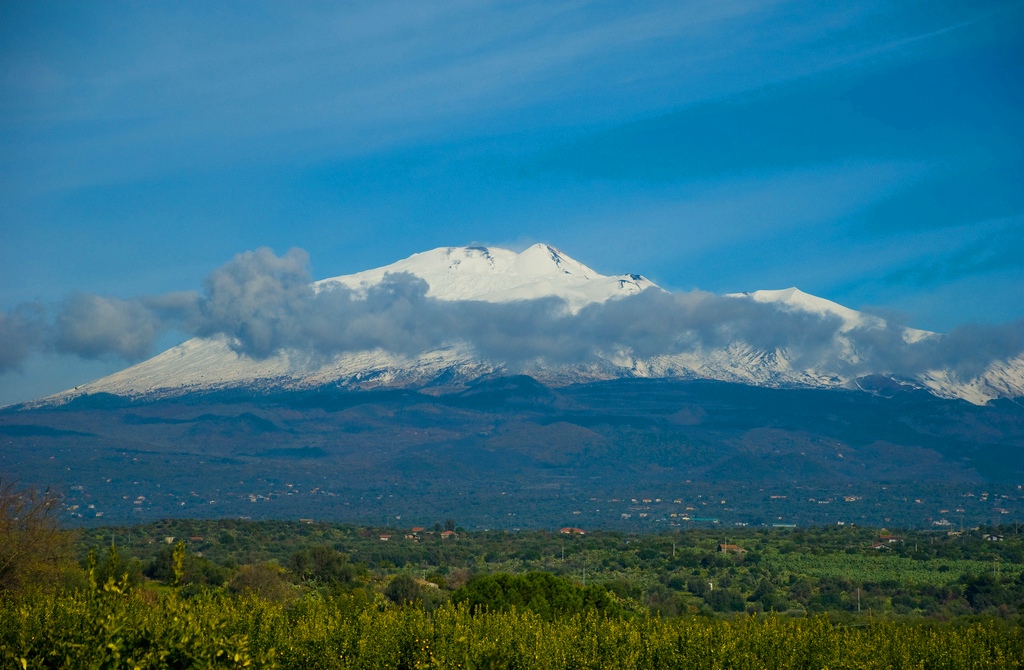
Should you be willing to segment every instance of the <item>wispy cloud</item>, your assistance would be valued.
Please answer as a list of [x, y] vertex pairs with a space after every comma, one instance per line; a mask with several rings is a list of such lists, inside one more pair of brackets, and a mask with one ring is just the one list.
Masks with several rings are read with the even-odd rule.
[[1024, 258], [1020, 251], [1024, 246], [1024, 215], [974, 226], [967, 239], [955, 245], [949, 245], [938, 254], [916, 259], [884, 276], [884, 281], [894, 284], [932, 285], [938, 283], [958, 280], [975, 275], [1024, 270]]
[[[931, 173], [931, 166], [907, 161], [862, 161], [818, 164], [773, 172], [724, 175], [672, 185], [653, 195], [643, 191], [620, 194], [614, 203], [601, 202], [602, 190], [578, 187], [581, 195], [571, 201], [576, 209], [547, 215], [562, 220], [564, 245], [603, 267], [638, 268], [670, 286], [709, 286], [719, 290], [736, 291], [767, 287], [741, 282], [758, 281], [757, 272], [782, 274], [788, 286], [802, 278], [800, 265], [820, 260], [823, 254], [805, 246], [813, 240], [824, 246], [834, 242], [838, 222], [851, 220]], [[623, 238], [625, 243], [612, 249], [603, 240]]]
[[[799, 2], [764, 3], [737, 1], [714, 3], [659, 3], [631, 9], [575, 3], [521, 3], [483, 6], [460, 2], [321, 7], [317, 10], [267, 4], [264, 11], [237, 12], [223, 7], [120, 8], [116, 14], [102, 8], [80, 9], [78, 23], [53, 21], [42, 7], [11, 11], [10, 46], [3, 54], [5, 100], [0, 125], [30, 132], [35, 156], [30, 162], [83, 184], [205, 164], [354, 155], [410, 143], [420, 144], [467, 133], [521, 132], [532, 127], [587, 127], [721, 98], [834, 67], [835, 52], [859, 52], [902, 31], [899, 20], [886, 30], [883, 18], [894, 10], [881, 3], [853, 9], [810, 9]], [[84, 29], [93, 33], [88, 43], [72, 38]]]

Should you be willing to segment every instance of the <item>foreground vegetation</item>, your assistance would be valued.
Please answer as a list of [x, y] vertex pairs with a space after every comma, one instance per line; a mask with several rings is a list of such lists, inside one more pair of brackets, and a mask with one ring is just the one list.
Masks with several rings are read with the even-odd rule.
[[659, 535], [631, 535], [608, 532], [465, 532], [451, 519], [432, 528], [389, 529], [313, 523], [173, 520], [140, 526], [98, 528], [73, 534], [57, 527], [54, 498], [6, 488], [0, 494], [0, 663], [4, 667], [85, 668], [279, 667], [284, 668], [663, 668], [1015, 668], [1024, 666], [1024, 545], [1014, 526], [976, 529], [957, 534], [853, 528], [785, 529], [730, 529], [728, 538], [716, 527]]
[[467, 605], [446, 605], [430, 612], [419, 607], [364, 600], [358, 596], [306, 597], [289, 607], [254, 596], [211, 595], [186, 600], [172, 593], [153, 598], [114, 590], [92, 596], [75, 595], [24, 597], [3, 603], [8, 614], [0, 624], [0, 648], [6, 667], [92, 667], [117, 668], [216, 667], [316, 668], [664, 668], [1018, 668], [1024, 656], [1022, 629], [989, 622], [966, 625], [903, 625], [881, 621], [858, 627], [834, 626], [827, 618], [791, 619], [775, 616], [714, 620], [702, 618], [610, 617], [593, 610], [547, 620], [527, 609], [472, 613]]

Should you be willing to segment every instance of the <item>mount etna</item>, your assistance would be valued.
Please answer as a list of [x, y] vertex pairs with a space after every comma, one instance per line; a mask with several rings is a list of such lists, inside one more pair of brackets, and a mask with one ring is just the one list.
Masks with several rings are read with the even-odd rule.
[[182, 318], [196, 337], [109, 377], [0, 411], [0, 472], [23, 483], [62, 489], [71, 517], [79, 523], [142, 520], [165, 516], [223, 516], [325, 518], [403, 525], [453, 517], [468, 527], [523, 527], [562, 524], [646, 527], [700, 523], [852, 523], [943, 527], [1024, 517], [1024, 357], [1013, 343], [978, 328], [941, 334], [907, 328], [792, 289], [724, 295], [667, 292], [639, 274], [603, 276], [546, 244], [518, 252], [482, 247], [441, 248], [374, 270], [313, 282], [265, 250], [241, 256], [210, 278]]

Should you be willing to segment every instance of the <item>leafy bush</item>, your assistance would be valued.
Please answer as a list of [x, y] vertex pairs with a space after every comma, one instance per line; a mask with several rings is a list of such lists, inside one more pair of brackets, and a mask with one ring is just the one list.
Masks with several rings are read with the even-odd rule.
[[385, 594], [388, 599], [397, 604], [413, 603], [422, 598], [421, 588], [412, 576], [405, 574], [398, 574], [388, 584], [385, 590]]
[[733, 589], [727, 588], [716, 588], [708, 591], [703, 597], [705, 601], [717, 612], [739, 612], [744, 610], [746, 606], [746, 601], [741, 593]]
[[[228, 577], [229, 571], [213, 562], [192, 552], [184, 551], [181, 569], [182, 573], [176, 585], [202, 585], [219, 586], [224, 584]], [[155, 556], [143, 569], [143, 573], [146, 577], [168, 584], [175, 584], [175, 573], [174, 556], [176, 551], [184, 550], [184, 545], [180, 544], [173, 547], [168, 545], [160, 549]]]
[[504, 611], [512, 608], [530, 610], [548, 622], [558, 616], [577, 614], [586, 610], [594, 610], [600, 612], [617, 612], [621, 610], [605, 589], [595, 585], [582, 587], [567, 579], [543, 572], [531, 572], [520, 575], [498, 573], [477, 577], [456, 592], [452, 597], [453, 603], [466, 603], [474, 613], [484, 610]]
[[290, 568], [295, 575], [308, 582], [313, 582], [324, 585], [330, 589], [344, 589], [358, 584], [360, 579], [366, 573], [365, 568], [349, 563], [347, 556], [327, 546], [316, 546], [293, 553], [289, 563]]
[[273, 602], [281, 603], [296, 599], [298, 594], [294, 586], [286, 581], [284, 577], [285, 572], [281, 567], [271, 563], [261, 563], [252, 565], [243, 566], [231, 579], [228, 584], [229, 591], [236, 594], [255, 596]]

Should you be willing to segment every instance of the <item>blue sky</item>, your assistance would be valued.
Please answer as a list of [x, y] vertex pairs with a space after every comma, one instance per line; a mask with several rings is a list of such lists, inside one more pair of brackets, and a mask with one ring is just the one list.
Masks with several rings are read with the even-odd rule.
[[[640, 272], [668, 289], [726, 292], [791, 286], [920, 328], [943, 331], [965, 323], [1004, 323], [1024, 318], [1024, 2], [743, 2], [704, 3], [480, 2], [257, 3], [2, 2], [0, 10], [0, 306], [7, 313], [26, 303], [56, 304], [77, 291], [124, 298], [200, 288], [205, 276], [240, 252], [266, 246], [281, 254], [294, 246], [307, 250], [317, 279], [375, 267], [433, 247], [477, 243], [519, 247], [543, 240], [603, 273]], [[0, 405], [60, 390], [125, 367], [125, 360], [37, 353], [0, 378]]]

